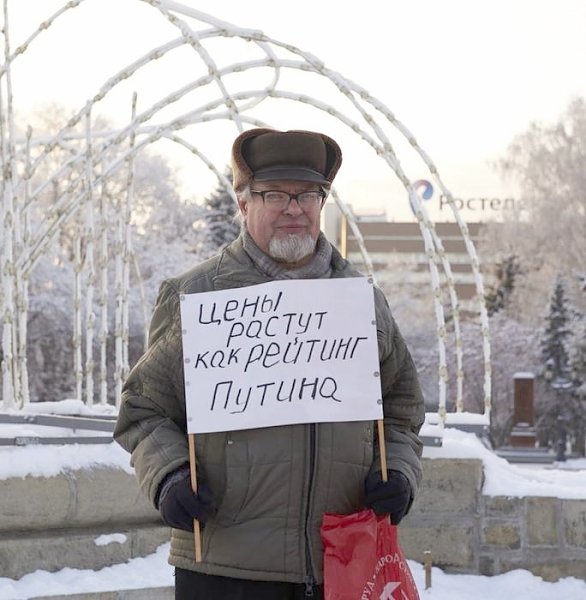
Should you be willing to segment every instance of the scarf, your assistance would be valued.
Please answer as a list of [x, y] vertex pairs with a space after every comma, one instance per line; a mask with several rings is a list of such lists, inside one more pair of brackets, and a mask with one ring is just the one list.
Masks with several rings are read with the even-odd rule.
[[275, 280], [294, 279], [313, 279], [330, 278], [332, 271], [331, 263], [332, 253], [332, 247], [325, 236], [321, 231], [318, 237], [316, 245], [316, 250], [310, 262], [298, 268], [288, 269], [262, 251], [254, 241], [246, 229], [243, 230], [243, 247], [245, 251], [258, 268], [264, 273]]

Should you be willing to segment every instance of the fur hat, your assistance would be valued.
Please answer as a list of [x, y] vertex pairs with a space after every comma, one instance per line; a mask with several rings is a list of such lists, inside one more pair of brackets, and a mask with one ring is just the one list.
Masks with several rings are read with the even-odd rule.
[[233, 143], [231, 160], [232, 164], [234, 190], [239, 193], [253, 179], [257, 181], [288, 180], [313, 182], [329, 188], [342, 162], [341, 149], [335, 141], [324, 134], [300, 130], [294, 130], [283, 132], [266, 128], [259, 128], [246, 131], [239, 135]]

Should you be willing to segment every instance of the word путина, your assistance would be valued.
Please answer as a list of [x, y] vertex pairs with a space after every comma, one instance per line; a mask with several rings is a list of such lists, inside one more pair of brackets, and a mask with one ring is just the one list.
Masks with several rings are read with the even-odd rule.
[[320, 399], [330, 399], [341, 403], [341, 399], [335, 397], [338, 386], [336, 380], [331, 377], [320, 378], [316, 376], [313, 380], [303, 377], [286, 381], [274, 382], [269, 382], [251, 386], [239, 387], [231, 380], [219, 382], [215, 386], [211, 403], [210, 412], [217, 408], [226, 410], [232, 414], [244, 412], [251, 401], [261, 407], [265, 405], [265, 401], [272, 402], [288, 402]]

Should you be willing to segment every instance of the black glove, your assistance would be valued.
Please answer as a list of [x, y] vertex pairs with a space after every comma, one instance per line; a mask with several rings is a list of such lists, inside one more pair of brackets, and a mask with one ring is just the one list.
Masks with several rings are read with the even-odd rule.
[[216, 512], [213, 503], [213, 496], [208, 486], [198, 478], [198, 489], [196, 494], [192, 491], [189, 467], [181, 467], [166, 477], [160, 485], [158, 499], [158, 508], [164, 522], [171, 527], [193, 532], [193, 518], [203, 523]]
[[393, 470], [388, 470], [388, 481], [383, 483], [380, 471], [372, 472], [369, 474], [365, 482], [365, 505], [370, 508], [378, 515], [390, 515], [392, 525], [398, 525], [410, 508], [412, 501], [412, 491], [411, 486], [406, 476], [399, 471]]

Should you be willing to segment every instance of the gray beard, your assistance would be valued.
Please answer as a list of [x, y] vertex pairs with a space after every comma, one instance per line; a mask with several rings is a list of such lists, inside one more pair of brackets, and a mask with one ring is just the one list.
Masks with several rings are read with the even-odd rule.
[[289, 263], [295, 263], [300, 261], [315, 252], [316, 245], [316, 241], [309, 233], [301, 236], [297, 235], [288, 235], [283, 238], [272, 238], [269, 242], [269, 254], [272, 258]]

